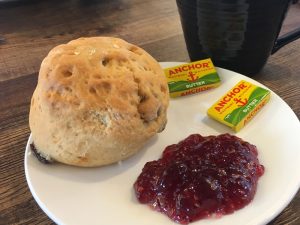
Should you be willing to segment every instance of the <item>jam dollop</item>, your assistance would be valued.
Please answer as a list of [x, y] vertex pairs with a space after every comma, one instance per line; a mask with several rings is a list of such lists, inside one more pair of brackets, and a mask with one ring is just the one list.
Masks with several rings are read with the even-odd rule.
[[179, 223], [184, 224], [197, 220], [210, 217], [221, 217], [222, 215], [229, 214], [247, 205], [253, 198], [256, 191], [258, 179], [264, 172], [264, 168], [259, 162], [257, 157], [258, 153], [255, 146], [233, 135], [225, 134], [204, 137], [199, 134], [193, 134], [178, 143], [166, 147], [161, 158], [157, 160], [146, 163], [141, 173], [134, 184], [135, 193], [140, 203], [149, 205], [156, 210], [165, 214], [173, 220]]

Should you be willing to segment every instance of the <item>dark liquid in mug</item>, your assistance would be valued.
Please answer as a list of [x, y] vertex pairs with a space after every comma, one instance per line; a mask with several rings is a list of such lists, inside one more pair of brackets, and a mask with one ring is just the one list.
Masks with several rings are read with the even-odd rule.
[[177, 0], [178, 8], [185, 37], [187, 47], [191, 61], [211, 57], [215, 65], [221, 67], [245, 74], [246, 75], [251, 75], [259, 72], [266, 62], [271, 52], [281, 27], [286, 12], [288, 7], [289, 0]]

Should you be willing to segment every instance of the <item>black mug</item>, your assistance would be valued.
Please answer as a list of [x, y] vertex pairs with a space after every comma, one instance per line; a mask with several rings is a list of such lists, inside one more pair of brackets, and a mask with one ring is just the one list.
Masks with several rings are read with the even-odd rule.
[[214, 64], [217, 66], [235, 71], [249, 76], [258, 73], [264, 66], [269, 56], [288, 43], [300, 37], [300, 28], [285, 35], [278, 38], [279, 33], [285, 16], [290, 5], [293, 0], [176, 0], [186, 43], [188, 51], [191, 61], [207, 58], [211, 58]]

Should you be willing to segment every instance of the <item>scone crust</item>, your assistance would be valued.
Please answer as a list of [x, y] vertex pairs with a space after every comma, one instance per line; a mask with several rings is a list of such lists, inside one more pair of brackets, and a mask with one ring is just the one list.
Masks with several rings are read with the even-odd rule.
[[164, 129], [167, 121], [167, 109], [169, 101], [168, 86], [162, 69], [156, 60], [142, 49], [119, 38], [105, 37], [93, 37], [74, 40], [66, 44], [60, 45], [51, 50], [46, 58], [42, 62], [39, 74], [38, 83], [32, 97], [29, 118], [29, 123], [34, 143], [36, 147], [41, 154], [54, 160], [71, 165], [88, 167], [99, 166], [113, 163], [124, 159], [134, 154], [153, 136]]

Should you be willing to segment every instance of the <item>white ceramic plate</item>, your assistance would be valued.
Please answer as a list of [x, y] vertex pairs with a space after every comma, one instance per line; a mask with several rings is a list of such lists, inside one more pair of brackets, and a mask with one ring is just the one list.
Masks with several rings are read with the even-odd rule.
[[[206, 111], [212, 104], [235, 84], [242, 79], [258, 84], [256, 81], [236, 73], [222, 69], [217, 69], [222, 80], [222, 85], [215, 89], [192, 95], [171, 100], [168, 115], [168, 123], [164, 132], [151, 139], [147, 145], [137, 154], [121, 163], [99, 168], [77, 168], [58, 164], [50, 165], [45, 165], [39, 162], [30, 151], [29, 144], [33, 140], [29, 138], [25, 155], [25, 171], [28, 184], [34, 198], [46, 214], [56, 223], [68, 225], [80, 224], [89, 225], [93, 224], [114, 225], [162, 225], [175, 224], [166, 216], [161, 213], [152, 210], [147, 206], [138, 203], [134, 195], [133, 184], [147, 161], [159, 159], [163, 150], [167, 145], [176, 143], [193, 133], [199, 133], [203, 135], [215, 135], [228, 132], [233, 133], [230, 129], [206, 116]], [[298, 118], [284, 101], [272, 91], [271, 100], [255, 117], [251, 122], [236, 135], [256, 145], [259, 151], [260, 162], [265, 166], [265, 174], [260, 178], [257, 192], [254, 199], [248, 206], [231, 214], [218, 219], [206, 219], [191, 223], [195, 225], [227, 225], [237, 224], [252, 225], [265, 224], [281, 212], [286, 205], [290, 202], [300, 186], [300, 172], [299, 168], [300, 156], [300, 124]], [[177, 63], [161, 63], [165, 67], [173, 66]]]

